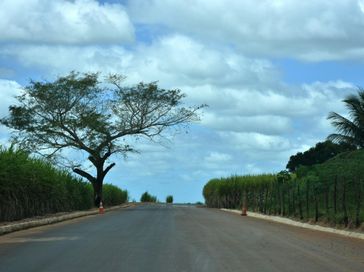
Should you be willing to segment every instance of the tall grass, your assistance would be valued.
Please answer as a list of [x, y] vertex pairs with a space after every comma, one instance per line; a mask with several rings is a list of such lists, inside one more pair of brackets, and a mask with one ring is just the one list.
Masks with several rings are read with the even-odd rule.
[[128, 202], [128, 191], [124, 190], [122, 190], [118, 187], [111, 184], [104, 184], [103, 187], [103, 201], [104, 205], [109, 206], [119, 205], [123, 203]]
[[[76, 178], [68, 172], [64, 170], [60, 170], [48, 163], [40, 159], [30, 158], [24, 151], [9, 149], [0, 149], [0, 221], [11, 221], [36, 216], [53, 213], [77, 210], [85, 210], [93, 207], [93, 195], [92, 186], [80, 179]], [[127, 200], [127, 193], [112, 185], [107, 185], [104, 191], [105, 203], [107, 205], [119, 204]]]
[[250, 211], [254, 211], [266, 214], [278, 215], [300, 219], [306, 221], [324, 221], [332, 225], [340, 224], [359, 227], [364, 221], [364, 162], [364, 151], [355, 151], [341, 154], [325, 163], [309, 167], [302, 167], [297, 171], [297, 175], [292, 175], [284, 172], [274, 175], [238, 176], [210, 180], [204, 187], [203, 192], [206, 203], [209, 207], [226, 208], [241, 208], [244, 202]]

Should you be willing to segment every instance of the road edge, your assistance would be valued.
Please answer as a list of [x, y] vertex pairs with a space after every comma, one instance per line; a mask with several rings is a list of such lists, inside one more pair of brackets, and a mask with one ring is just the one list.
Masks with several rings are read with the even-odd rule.
[[[248, 212], [248, 216], [250, 217], [262, 219], [280, 223], [294, 226], [308, 229], [320, 231], [329, 233], [338, 234], [344, 236], [353, 238], [362, 239], [364, 240], [364, 234], [362, 233], [354, 232], [345, 230], [341, 230], [317, 225], [312, 225], [308, 223], [299, 222], [288, 218], [282, 218], [284, 217], [265, 215], [261, 214], [252, 212]], [[227, 209], [222, 208], [220, 210], [241, 215], [241, 211], [239, 210]]]
[[[53, 224], [77, 218], [82, 217], [98, 214], [99, 210], [95, 208], [94, 210], [84, 211], [80, 211], [72, 212], [62, 215], [45, 218], [31, 220], [24, 222], [18, 222], [10, 223], [6, 225], [0, 226], [0, 236], [17, 231], [45, 225]], [[105, 211], [106, 212], [112, 211], [118, 209], [132, 207], [137, 205], [134, 203], [127, 203], [107, 208]]]

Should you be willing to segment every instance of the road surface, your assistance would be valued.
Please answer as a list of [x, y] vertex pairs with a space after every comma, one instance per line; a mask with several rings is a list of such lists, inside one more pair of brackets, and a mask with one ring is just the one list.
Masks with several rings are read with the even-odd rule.
[[364, 271], [364, 241], [285, 225], [224, 212], [217, 210], [184, 206], [160, 205], [146, 205], [78, 219], [54, 225], [35, 228], [6, 235], [0, 237], [0, 271], [12, 272], [73, 271], [77, 272], [118, 271], [165, 271], [169, 272], [190, 271], [216, 271], [220, 272], [231, 271], [268, 272], [299, 271], [309, 272], [336, 271]]

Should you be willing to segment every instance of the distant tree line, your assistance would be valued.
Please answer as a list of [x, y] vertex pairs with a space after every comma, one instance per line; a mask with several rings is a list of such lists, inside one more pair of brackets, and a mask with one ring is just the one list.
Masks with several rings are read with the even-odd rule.
[[290, 172], [294, 172], [301, 166], [309, 166], [322, 163], [335, 156], [343, 152], [355, 150], [357, 149], [356, 146], [346, 143], [341, 143], [337, 144], [329, 140], [317, 143], [315, 146], [304, 152], [299, 152], [295, 155], [292, 155], [289, 160], [286, 167]]

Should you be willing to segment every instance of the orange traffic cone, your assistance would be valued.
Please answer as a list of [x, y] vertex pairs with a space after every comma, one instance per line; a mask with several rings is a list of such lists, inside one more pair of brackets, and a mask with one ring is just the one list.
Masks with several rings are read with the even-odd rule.
[[99, 210], [99, 214], [104, 214], [104, 208], [102, 202], [103, 201], [100, 201]]

